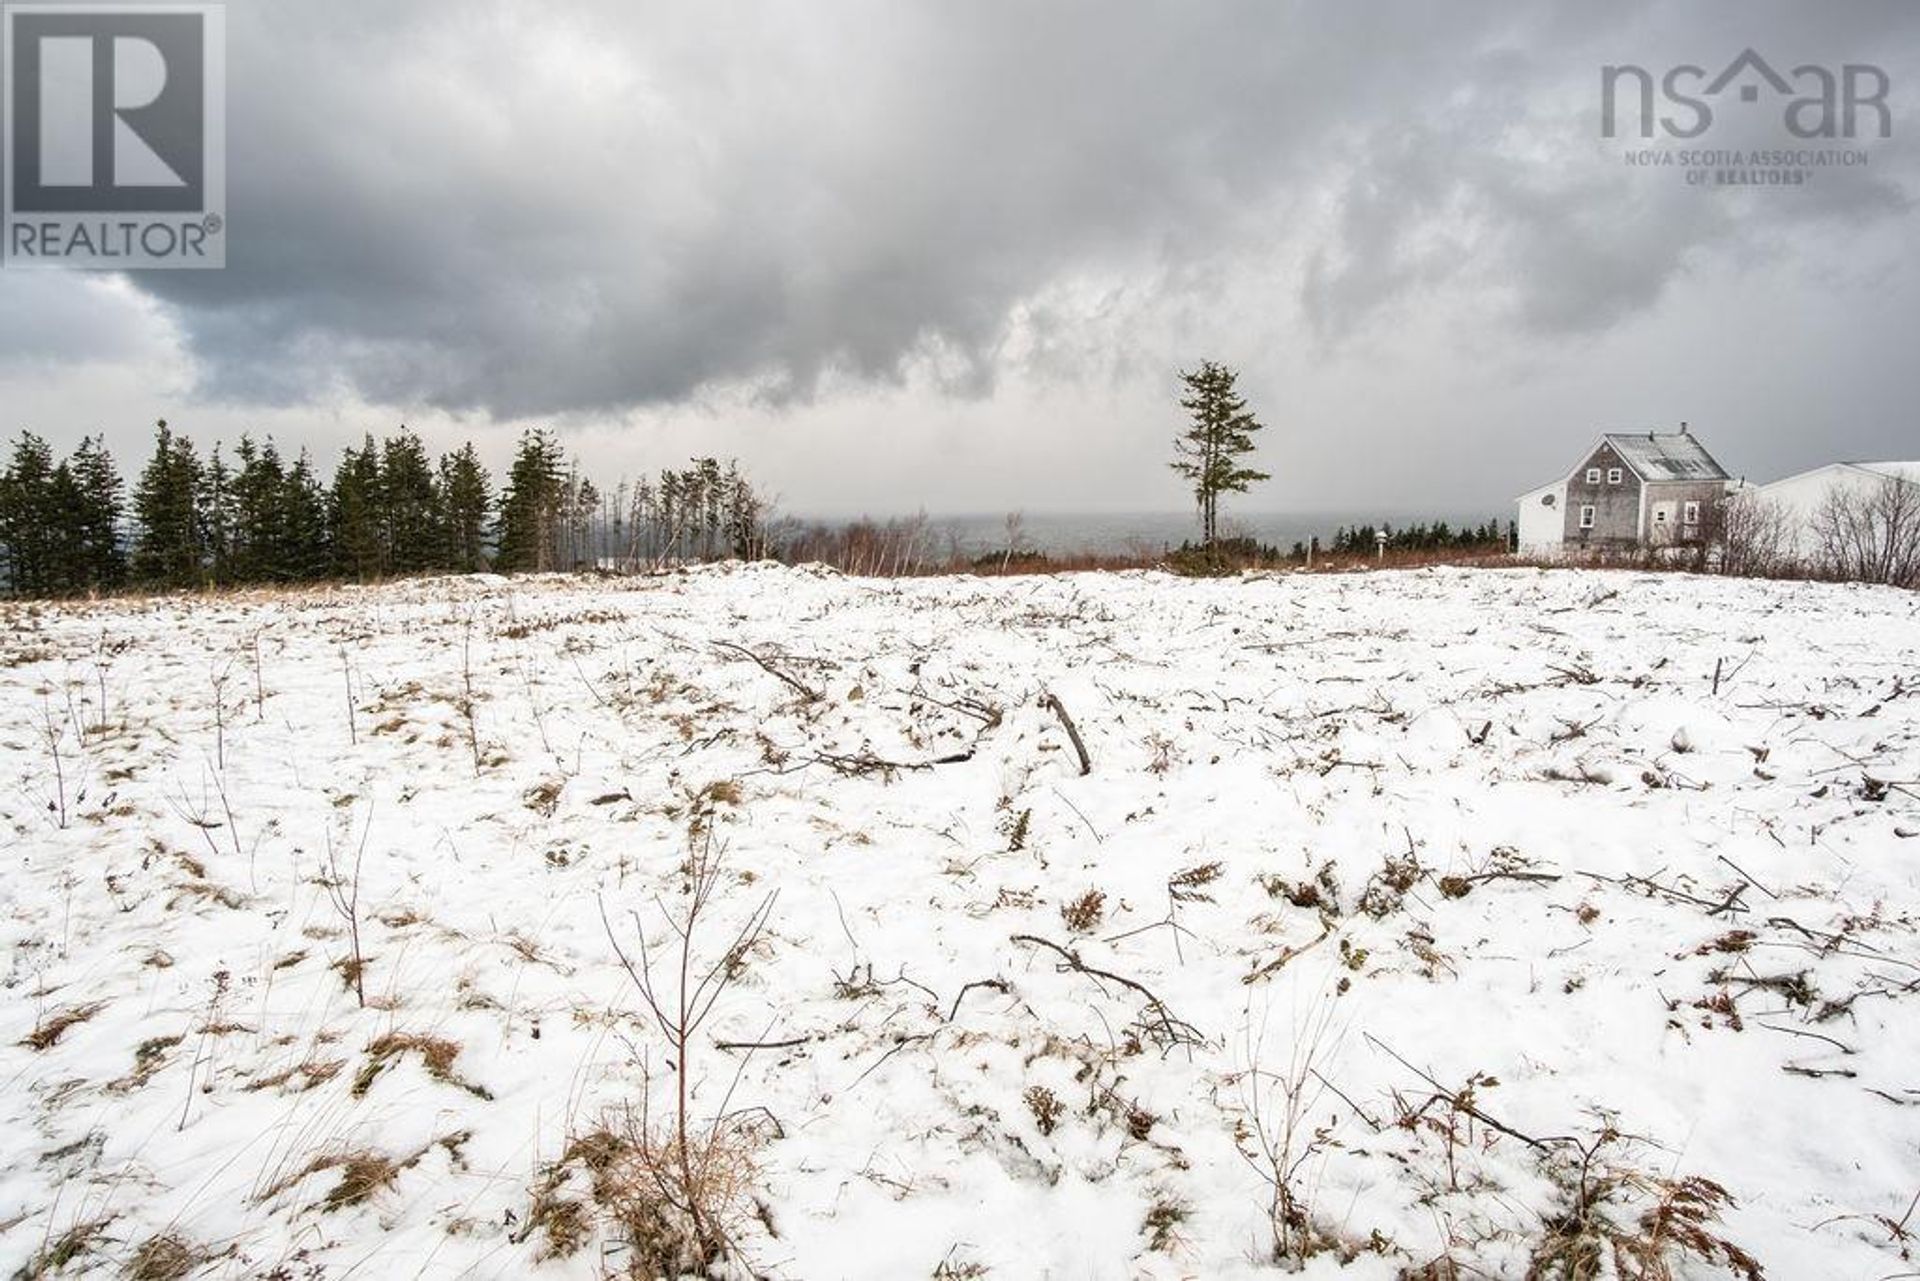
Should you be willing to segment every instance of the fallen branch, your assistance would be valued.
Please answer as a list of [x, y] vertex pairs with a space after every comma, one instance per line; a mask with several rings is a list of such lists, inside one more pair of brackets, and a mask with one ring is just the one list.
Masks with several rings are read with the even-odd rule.
[[1570, 1144], [1580, 1147], [1580, 1140], [1574, 1136], [1555, 1136], [1537, 1137], [1526, 1134], [1488, 1115], [1462, 1095], [1443, 1086], [1437, 1079], [1411, 1063], [1371, 1033], [1364, 1033], [1365, 1039], [1421, 1078], [1454, 1109], [1479, 1121], [1484, 1125], [1518, 1140], [1540, 1151], [1553, 1151], [1553, 1144]]
[[833, 753], [819, 753], [810, 763], [823, 764], [845, 777], [858, 777], [876, 773], [889, 776], [900, 771], [924, 771], [939, 766], [967, 762], [975, 756], [975, 750], [970, 748], [963, 751], [924, 761], [894, 761], [866, 753], [853, 756]]
[[715, 648], [749, 660], [796, 691], [808, 702], [821, 701], [821, 694], [789, 673], [778, 668], [753, 650], [733, 642], [716, 640], [711, 642]]
[[1322, 934], [1311, 941], [1298, 947], [1285, 947], [1279, 956], [1272, 960], [1257, 966], [1241, 979], [1242, 985], [1251, 985], [1273, 974], [1298, 957], [1327, 939], [1332, 933], [1332, 929], [1325, 929]]
[[723, 1051], [740, 1050], [754, 1050], [792, 1048], [810, 1043], [819, 1037], [812, 1035], [771, 1041], [730, 1041], [718, 1040], [714, 1042], [715, 1048]]
[[1043, 695], [1042, 704], [1054, 712], [1062, 724], [1078, 757], [1081, 776], [1088, 775], [1091, 771], [1090, 757], [1074, 722], [1061, 700], [1055, 695], [1050, 692]]
[[1142, 1023], [1150, 1034], [1156, 1034], [1164, 1049], [1179, 1044], [1199, 1045], [1205, 1040], [1194, 1026], [1172, 1015], [1169, 1009], [1152, 991], [1136, 981], [1115, 973], [1086, 964], [1076, 951], [1037, 936], [1016, 933], [1009, 941], [1047, 948], [1063, 958], [1062, 971], [1072, 971], [1114, 983], [1140, 995], [1147, 1003], [1142, 1015]]
[[979, 989], [986, 989], [995, 991], [1005, 995], [1010, 993], [1010, 988], [1006, 981], [998, 978], [971, 981], [963, 985], [957, 993], [947, 1016], [947, 1022], [952, 1022], [957, 1015], [961, 1002], [969, 991]]

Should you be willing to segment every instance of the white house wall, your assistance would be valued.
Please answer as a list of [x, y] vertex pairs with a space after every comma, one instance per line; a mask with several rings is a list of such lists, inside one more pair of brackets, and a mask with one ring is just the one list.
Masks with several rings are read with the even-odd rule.
[[[1567, 482], [1561, 481], [1523, 495], [1517, 502], [1517, 540], [1519, 553], [1524, 556], [1547, 558], [1558, 556], [1563, 551]], [[1549, 496], [1552, 500], [1551, 504], [1542, 501]]]

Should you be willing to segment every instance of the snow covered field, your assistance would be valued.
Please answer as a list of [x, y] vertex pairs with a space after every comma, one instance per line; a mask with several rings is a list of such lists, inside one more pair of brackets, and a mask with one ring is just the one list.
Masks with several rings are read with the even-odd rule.
[[[1677, 1276], [1739, 1275], [1742, 1250], [1777, 1279], [1920, 1274], [1920, 596], [1888, 590], [1613, 573], [1449, 571], [1193, 582], [1146, 574], [877, 582], [754, 565], [627, 581], [469, 579], [283, 595], [7, 608], [0, 653], [5, 1001], [0, 1031], [0, 1269], [158, 1277], [588, 1277], [625, 1273], [653, 1222], [640, 1148], [671, 1126], [681, 1082], [634, 975], [674, 1007], [690, 870], [718, 867], [686, 974], [720, 997], [689, 1044], [688, 1115], [727, 1163], [708, 1179], [741, 1267], [773, 1277], [1236, 1277], [1272, 1272], [1276, 1249], [1314, 1276], [1522, 1277], [1530, 1265], [1670, 1261]], [[762, 904], [766, 929], [727, 954]]]

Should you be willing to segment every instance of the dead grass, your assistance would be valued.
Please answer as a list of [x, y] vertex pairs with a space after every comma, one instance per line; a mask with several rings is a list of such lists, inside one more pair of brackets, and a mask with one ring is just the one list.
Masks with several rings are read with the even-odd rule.
[[150, 1038], [136, 1046], [133, 1069], [129, 1074], [110, 1083], [108, 1089], [122, 1092], [143, 1086], [166, 1063], [166, 1053], [180, 1044], [185, 1038], [179, 1034]]
[[[1625, 1165], [1599, 1163], [1595, 1158], [1623, 1137], [1609, 1128], [1581, 1151], [1580, 1158], [1551, 1171], [1566, 1193], [1566, 1208], [1547, 1218], [1530, 1257], [1526, 1281], [1596, 1281], [1611, 1274], [1625, 1281], [1670, 1281], [1692, 1274], [1691, 1264], [1730, 1272], [1746, 1281], [1763, 1281], [1764, 1271], [1756, 1260], [1716, 1231], [1721, 1211], [1735, 1204], [1726, 1188], [1707, 1178], [1656, 1175]], [[1645, 1202], [1647, 1207], [1629, 1223], [1621, 1223], [1621, 1209], [1631, 1201]]]
[[523, 796], [523, 805], [544, 817], [551, 817], [557, 809], [560, 797], [564, 789], [564, 780], [556, 779], [547, 779], [529, 789]]
[[1104, 917], [1106, 898], [1105, 893], [1097, 889], [1090, 889], [1069, 903], [1063, 904], [1060, 910], [1063, 922], [1071, 932], [1085, 934], [1096, 928]]
[[59, 1272], [76, 1261], [99, 1253], [106, 1229], [112, 1221], [111, 1216], [76, 1223], [51, 1241], [16, 1274], [16, 1278], [35, 1279]]
[[384, 1154], [363, 1149], [317, 1156], [293, 1173], [274, 1184], [259, 1199], [268, 1201], [311, 1176], [337, 1170], [340, 1177], [318, 1204], [323, 1211], [331, 1212], [364, 1204], [396, 1181], [401, 1173], [417, 1161], [417, 1157], [399, 1162]]
[[539, 1232], [544, 1238], [543, 1257], [560, 1258], [579, 1252], [598, 1231], [607, 1234], [624, 1246], [625, 1276], [634, 1280], [688, 1274], [706, 1275], [721, 1259], [737, 1254], [736, 1235], [755, 1212], [752, 1192], [760, 1176], [755, 1156], [761, 1137], [754, 1127], [722, 1119], [689, 1139], [684, 1165], [673, 1128], [649, 1123], [645, 1115], [624, 1109], [609, 1114], [598, 1127], [575, 1136], [536, 1187], [521, 1241]]
[[243, 1088], [246, 1092], [256, 1092], [269, 1089], [281, 1089], [300, 1079], [293, 1092], [302, 1093], [313, 1089], [338, 1075], [345, 1065], [345, 1060], [310, 1058], [291, 1068], [249, 1081]]
[[330, 967], [339, 973], [344, 987], [348, 992], [356, 992], [363, 977], [365, 968], [375, 958], [370, 956], [348, 956], [334, 962]]
[[33, 1032], [17, 1043], [36, 1051], [44, 1051], [55, 1045], [70, 1028], [92, 1020], [105, 1006], [106, 1002], [95, 1002], [64, 1009], [37, 1023]]
[[209, 901], [229, 910], [239, 910], [247, 906], [247, 898], [234, 890], [208, 881], [191, 880], [178, 883], [172, 887], [174, 891], [166, 905], [169, 910], [175, 910], [184, 902], [190, 900]]
[[1180, 1229], [1190, 1215], [1185, 1204], [1175, 1199], [1163, 1196], [1156, 1199], [1149, 1209], [1143, 1221], [1143, 1231], [1147, 1237], [1149, 1250], [1162, 1253], [1171, 1253], [1185, 1241]]
[[1051, 1089], [1037, 1085], [1028, 1088], [1023, 1095], [1023, 1100], [1040, 1133], [1044, 1136], [1052, 1133], [1065, 1113], [1065, 1107]]
[[162, 1234], [150, 1238], [138, 1247], [128, 1265], [126, 1275], [127, 1281], [181, 1281], [212, 1257], [206, 1250], [177, 1235]]
[[493, 1098], [491, 1091], [458, 1075], [452, 1066], [461, 1052], [461, 1045], [448, 1039], [408, 1033], [389, 1033], [376, 1039], [367, 1046], [368, 1061], [356, 1076], [351, 1092], [356, 1097], [364, 1096], [382, 1071], [395, 1059], [408, 1054], [417, 1055], [431, 1078], [464, 1090], [485, 1101]]

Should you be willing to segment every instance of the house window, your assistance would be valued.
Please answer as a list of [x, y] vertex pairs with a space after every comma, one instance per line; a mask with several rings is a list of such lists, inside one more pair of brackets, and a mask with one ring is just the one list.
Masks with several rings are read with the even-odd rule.
[[1582, 505], [1580, 509], [1579, 525], [1580, 529], [1592, 529], [1595, 525], [1595, 507], [1591, 505]]
[[1669, 509], [1663, 505], [1655, 508], [1654, 515], [1654, 520], [1656, 524], [1663, 524], [1667, 523], [1669, 516]]
[[1698, 526], [1700, 518], [1700, 504], [1696, 501], [1686, 501], [1683, 507], [1683, 523], [1688, 526]]
[[1601, 477], [1601, 469], [1594, 467], [1586, 470], [1586, 483], [1590, 485], [1596, 485], [1600, 483]]
[[1623, 471], [1619, 468], [1609, 468], [1607, 474], [1607, 483], [1610, 485], [1617, 485], [1622, 483]]

